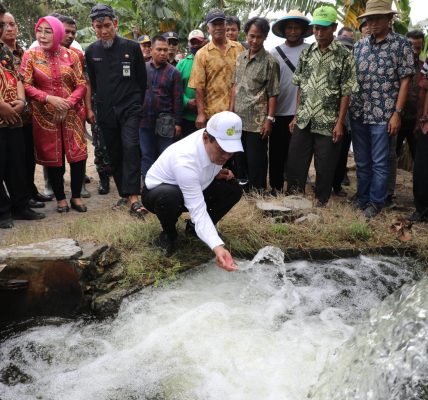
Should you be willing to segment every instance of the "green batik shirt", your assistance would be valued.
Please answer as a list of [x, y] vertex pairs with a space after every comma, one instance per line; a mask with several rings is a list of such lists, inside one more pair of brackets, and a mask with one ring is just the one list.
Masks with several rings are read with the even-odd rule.
[[236, 87], [234, 112], [241, 117], [244, 131], [253, 132], [261, 132], [262, 127], [268, 112], [268, 101], [270, 97], [278, 96], [280, 91], [279, 80], [280, 71], [278, 63], [274, 57], [262, 47], [250, 60], [249, 49], [238, 55], [236, 63], [236, 68], [233, 81]]
[[296, 124], [299, 128], [304, 129], [309, 123], [312, 132], [328, 136], [332, 135], [339, 113], [341, 98], [350, 95], [358, 91], [355, 62], [352, 53], [341, 44], [333, 40], [323, 54], [319, 49], [318, 44], [314, 43], [302, 52], [293, 79], [292, 83], [300, 88], [300, 103], [298, 107]]

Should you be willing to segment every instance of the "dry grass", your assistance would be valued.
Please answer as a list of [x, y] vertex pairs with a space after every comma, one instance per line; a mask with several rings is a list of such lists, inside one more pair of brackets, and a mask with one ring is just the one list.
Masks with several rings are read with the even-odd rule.
[[[244, 197], [218, 225], [219, 231], [223, 237], [227, 246], [235, 256], [246, 257], [253, 255], [262, 247], [268, 245], [278, 246], [283, 249], [291, 248], [302, 249], [338, 248], [363, 249], [387, 246], [399, 247], [405, 245], [415, 246], [421, 259], [428, 261], [428, 228], [424, 223], [413, 228], [413, 239], [404, 245], [390, 232], [389, 227], [400, 213], [385, 211], [368, 223], [360, 213], [353, 210], [345, 203], [333, 199], [326, 208], [315, 208], [309, 211], [320, 216], [318, 221], [299, 224], [277, 222], [273, 217], [265, 217], [255, 206], [255, 198]], [[212, 253], [202, 242], [195, 238], [184, 237], [184, 215], [179, 224], [178, 252], [172, 257], [167, 259], [151, 244], [160, 232], [160, 226], [155, 216], [151, 215], [143, 222], [130, 217], [126, 211], [95, 211], [71, 220], [64, 219], [55, 224], [46, 220], [17, 227], [3, 241], [4, 245], [24, 244], [62, 237], [72, 238], [79, 242], [90, 241], [114, 245], [121, 252], [127, 273], [126, 284], [144, 284], [173, 276], [177, 273], [212, 259]]]

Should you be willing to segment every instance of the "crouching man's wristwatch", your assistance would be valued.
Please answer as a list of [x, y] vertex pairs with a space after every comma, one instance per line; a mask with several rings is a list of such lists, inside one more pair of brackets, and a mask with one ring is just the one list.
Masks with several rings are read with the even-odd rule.
[[271, 122], [275, 122], [275, 118], [272, 116], [268, 116], [270, 115], [266, 116], [266, 119], [270, 120]]
[[396, 108], [395, 110], [395, 114], [396, 113], [400, 116], [398, 117], [402, 117], [403, 111], [403, 109], [401, 108]]

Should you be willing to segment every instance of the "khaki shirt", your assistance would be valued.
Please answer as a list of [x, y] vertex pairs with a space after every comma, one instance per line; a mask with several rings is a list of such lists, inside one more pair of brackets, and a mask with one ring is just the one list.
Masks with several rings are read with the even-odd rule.
[[292, 83], [300, 87], [300, 102], [297, 113], [297, 125], [302, 130], [310, 123], [312, 132], [328, 136], [332, 136], [333, 131], [337, 121], [340, 106], [341, 98], [350, 95], [358, 90], [355, 62], [352, 53], [334, 39], [323, 54], [320, 50], [316, 42], [302, 52]]
[[200, 89], [204, 90], [204, 108], [208, 118], [217, 113], [223, 111], [229, 110], [230, 92], [232, 85], [233, 74], [235, 70], [237, 56], [246, 49], [239, 43], [227, 40], [225, 52], [220, 51], [211, 41], [196, 53], [191, 75], [188, 86], [194, 89]]
[[267, 115], [268, 109], [268, 101], [270, 97], [278, 96], [280, 91], [279, 82], [279, 65], [274, 57], [263, 48], [251, 59], [248, 50], [238, 56], [236, 65], [235, 76], [233, 82], [236, 86], [234, 111], [241, 117], [244, 131], [253, 132], [260, 132]]

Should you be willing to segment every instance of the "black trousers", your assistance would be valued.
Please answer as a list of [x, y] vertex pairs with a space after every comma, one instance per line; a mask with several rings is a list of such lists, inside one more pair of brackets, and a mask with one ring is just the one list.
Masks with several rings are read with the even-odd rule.
[[[65, 161], [63, 155], [63, 165], [59, 167], [47, 167], [48, 178], [57, 201], [63, 200], [66, 198], [64, 190], [64, 181]], [[70, 164], [71, 196], [73, 198], [81, 198], [81, 191], [84, 179], [85, 173], [86, 163], [86, 159], [78, 162]]]
[[315, 190], [315, 196], [320, 202], [325, 203], [329, 200], [331, 193], [334, 175], [341, 148], [341, 142], [335, 143], [332, 141], [332, 137], [311, 132], [310, 125], [301, 130], [296, 124], [290, 143], [287, 167], [288, 193], [299, 192], [304, 193], [308, 173], [312, 157], [313, 155], [316, 173]]
[[6, 219], [11, 217], [12, 211], [19, 211], [27, 208], [30, 196], [26, 179], [25, 150], [25, 140], [22, 128], [12, 128], [6, 127], [0, 129], [0, 219]]
[[415, 157], [415, 143], [416, 139], [414, 133], [414, 128], [416, 123], [416, 119], [409, 119], [403, 118], [401, 122], [401, 126], [399, 131], [397, 135], [397, 139], [396, 152], [397, 157], [401, 156], [404, 139], [408, 142], [411, 153], [413, 160]]
[[272, 130], [269, 140], [269, 180], [271, 188], [279, 191], [283, 191], [284, 181], [284, 175], [286, 168], [288, 157], [291, 134], [289, 130], [289, 124], [295, 116], [277, 116], [275, 122], [273, 123]]
[[23, 129], [25, 141], [25, 153], [26, 179], [29, 189], [30, 194], [33, 198], [38, 192], [38, 189], [34, 183], [35, 167], [36, 166], [34, 154], [34, 147], [33, 134], [32, 130], [33, 126], [31, 123], [24, 126]]
[[141, 157], [139, 139], [139, 128], [141, 117], [139, 113], [128, 116], [119, 122], [113, 115], [112, 120], [107, 123], [103, 121], [98, 124], [101, 129], [110, 160], [113, 177], [120, 196], [123, 197], [140, 193], [141, 177]]
[[423, 212], [428, 209], [428, 134], [423, 135], [420, 131], [417, 136], [414, 165], [413, 172], [413, 188], [414, 202], [417, 212]]
[[335, 171], [333, 183], [332, 187], [335, 192], [339, 192], [342, 188], [341, 185], [346, 174], [346, 170], [348, 155], [350, 147], [352, 137], [350, 133], [345, 131], [343, 136], [341, 140], [341, 148], [339, 157]]
[[[157, 215], [162, 228], [171, 239], [177, 238], [176, 224], [180, 215], [187, 210], [184, 205], [184, 200], [183, 195], [178, 185], [162, 184], [150, 190], [144, 188], [142, 194], [142, 201], [144, 206], [151, 212]], [[203, 192], [204, 197], [208, 213], [213, 223], [216, 224], [240, 199], [242, 195], [242, 190], [238, 183], [234, 180], [229, 181], [215, 179]]]
[[244, 150], [244, 152], [238, 152], [234, 154], [237, 172], [237, 177], [241, 179], [248, 179], [248, 183], [249, 189], [253, 189], [261, 191], [266, 189], [266, 182], [268, 163], [268, 158], [267, 154], [268, 146], [268, 138], [262, 139], [260, 133], [244, 131], [243, 130], [241, 139]]
[[182, 136], [183, 138], [191, 134], [197, 130], [198, 130], [195, 125], [195, 121], [185, 120], [187, 119], [182, 119], [181, 125], [182, 127]]

